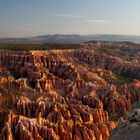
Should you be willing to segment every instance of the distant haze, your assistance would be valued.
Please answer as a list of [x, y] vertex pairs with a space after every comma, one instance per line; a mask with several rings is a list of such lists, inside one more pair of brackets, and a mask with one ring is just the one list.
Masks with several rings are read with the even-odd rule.
[[104, 34], [110, 34], [133, 35], [140, 35], [140, 0], [0, 0], [0, 38], [7, 37], [27, 37], [40, 35], [45, 34], [83, 34], [81, 35], [90, 34], [97, 34], [95, 33]]
[[42, 43], [40, 44], [45, 43], [82, 43], [86, 42], [99, 40], [102, 41], [110, 41], [121, 42], [126, 41], [140, 43], [140, 36], [120, 35], [109, 35], [105, 34], [103, 35], [99, 34], [93, 35], [86, 35], [70, 34], [64, 35], [60, 34], [57, 34], [53, 35], [44, 35], [32, 37], [20, 38], [0, 38], [0, 43]]

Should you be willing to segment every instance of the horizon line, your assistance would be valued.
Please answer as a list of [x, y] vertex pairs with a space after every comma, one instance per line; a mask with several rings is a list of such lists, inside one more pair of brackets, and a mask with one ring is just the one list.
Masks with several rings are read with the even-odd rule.
[[19, 38], [32, 38], [42, 36], [46, 36], [49, 35], [47, 36], [51, 35], [49, 36], [53, 35], [51, 36], [58, 35], [73, 35], [86, 36], [99, 35], [110, 35], [114, 36], [112, 35], [121, 36], [140, 36], [140, 35], [132, 34], [121, 34], [107, 33], [109, 34], [105, 33], [101, 33], [89, 34], [84, 34], [70, 33], [71, 34], [67, 33], [62, 33], [64, 34], [59, 33], [55, 33], [53, 34], [42, 34], [36, 35], [32, 36], [34, 35], [28, 36], [22, 36], [24, 37], [20, 36], [22, 37], [18, 36], [20, 37], [16, 36], [18, 37], [15, 36], [11, 37], [13, 36], [9, 37], [0, 37], [0, 39], [12, 39], [16, 38], [14, 39]]

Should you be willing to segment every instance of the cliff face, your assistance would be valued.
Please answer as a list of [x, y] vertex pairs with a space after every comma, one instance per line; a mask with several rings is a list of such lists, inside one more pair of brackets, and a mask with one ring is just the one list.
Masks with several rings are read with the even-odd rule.
[[129, 84], [124, 84], [120, 85], [114, 82], [116, 77], [111, 73], [115, 72], [119, 75], [131, 77], [139, 79], [140, 71], [140, 67], [134, 65], [120, 59], [113, 57], [95, 54], [94, 51], [90, 51], [87, 49], [77, 49], [75, 50], [62, 50], [40, 51], [32, 51], [28, 52], [20, 51], [0, 51], [0, 65], [1, 63], [0, 75], [0, 139], [15, 140], [41, 140], [46, 139], [63, 140], [82, 140], [80, 139], [89, 140], [108, 140], [114, 128], [118, 125], [120, 117], [127, 115], [131, 108], [131, 104], [140, 99], [139, 93], [140, 89], [140, 81], [135, 80]]
[[101, 55], [93, 54], [93, 52], [91, 51], [85, 51], [81, 50], [80, 52], [79, 50], [75, 52], [75, 56], [82, 61], [83, 61], [89, 64], [94, 66], [98, 66], [103, 68], [107, 70], [110, 70], [116, 73], [125, 77], [136, 78], [136, 79], [140, 79], [140, 66], [138, 64], [134, 64], [128, 61], [124, 61], [121, 59], [117, 57], [110, 56], [104, 55], [105, 56]]
[[132, 107], [132, 109], [130, 113], [128, 114], [127, 119], [127, 120], [122, 122], [118, 127], [119, 128], [114, 129], [112, 134], [110, 138], [110, 140], [119, 140], [134, 139], [134, 140], [136, 139], [140, 139], [140, 132], [139, 134], [140, 126], [140, 102], [135, 102]]

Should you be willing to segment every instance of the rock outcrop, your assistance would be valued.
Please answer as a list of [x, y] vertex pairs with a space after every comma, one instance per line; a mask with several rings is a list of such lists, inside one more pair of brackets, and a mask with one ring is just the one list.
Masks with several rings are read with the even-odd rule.
[[127, 120], [122, 122], [118, 127], [119, 128], [114, 129], [112, 134], [110, 138], [110, 140], [129, 140], [133, 139], [131, 140], [136, 140], [140, 139], [140, 132], [139, 134], [140, 128], [140, 102], [136, 102], [132, 107], [132, 111], [128, 114], [127, 119]]
[[[140, 99], [140, 72], [140, 67], [120, 58], [108, 56], [106, 55], [96, 54], [94, 50], [90, 50], [85, 48], [80, 49], [70, 50], [58, 50], [36, 51], [0, 51], [0, 119], [0, 139], [15, 140], [47, 140], [45, 139], [60, 140], [108, 140], [112, 133], [112, 129], [116, 128], [120, 122], [121, 118], [125, 118], [130, 111], [132, 104]], [[129, 83], [120, 84], [115, 74], [121, 76], [125, 79], [126, 76], [132, 79]], [[138, 115], [135, 116], [136, 121], [140, 121]], [[137, 114], [139, 114], [139, 110], [137, 110]], [[133, 119], [128, 121], [133, 122]]]

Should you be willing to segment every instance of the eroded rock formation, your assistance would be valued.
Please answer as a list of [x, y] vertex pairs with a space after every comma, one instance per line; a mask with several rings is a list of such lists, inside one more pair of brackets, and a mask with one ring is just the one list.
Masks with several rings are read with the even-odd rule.
[[60, 140], [108, 140], [113, 131], [111, 130], [118, 126], [120, 118], [126, 116], [130, 110], [132, 104], [140, 99], [140, 80], [132, 80], [132, 82], [128, 84], [119, 84], [116, 82], [117, 78], [112, 74], [115, 73], [124, 77], [126, 76], [135, 79], [140, 79], [140, 67], [127, 62], [119, 58], [108, 56], [95, 54], [93, 49], [91, 52], [89, 49], [83, 48], [84, 49], [68, 50], [59, 50], [37, 51], [32, 51], [28, 52], [22, 51], [0, 51], [0, 65], [1, 63], [0, 73], [0, 139], [15, 140], [47, 140], [45, 139]]

